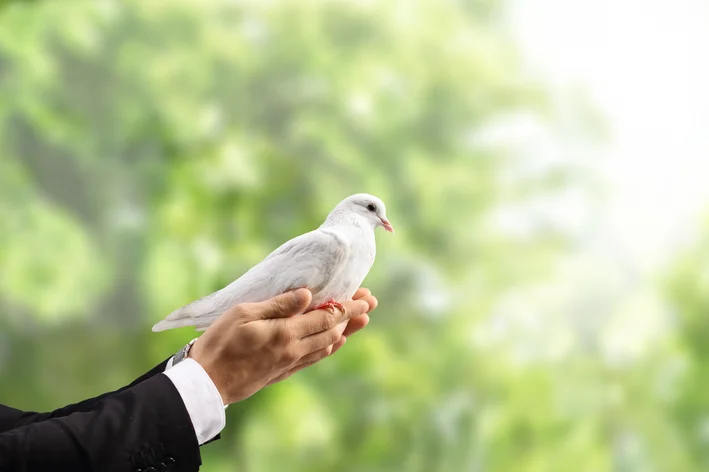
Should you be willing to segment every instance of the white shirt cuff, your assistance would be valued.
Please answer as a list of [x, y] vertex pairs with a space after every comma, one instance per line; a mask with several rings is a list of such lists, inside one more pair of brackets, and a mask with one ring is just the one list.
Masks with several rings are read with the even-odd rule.
[[192, 359], [188, 358], [172, 367], [173, 358], [169, 360], [164, 373], [173, 382], [181, 397], [189, 414], [199, 445], [203, 444], [219, 434], [226, 425], [225, 410], [222, 398], [212, 380], [199, 363]]

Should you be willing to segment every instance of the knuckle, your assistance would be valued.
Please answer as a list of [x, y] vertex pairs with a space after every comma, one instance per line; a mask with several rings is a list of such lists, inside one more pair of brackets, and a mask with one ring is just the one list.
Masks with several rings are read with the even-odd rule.
[[295, 349], [289, 349], [284, 351], [283, 355], [283, 359], [286, 363], [291, 364], [295, 363], [300, 357]]
[[235, 308], [239, 311], [245, 313], [252, 313], [256, 312], [258, 308], [258, 304], [250, 302], [251, 303], [240, 303], [235, 305]]
[[264, 340], [264, 332], [257, 326], [246, 324], [241, 330], [242, 342], [246, 345], [251, 346], [255, 348], [263, 344]]
[[322, 326], [323, 330], [328, 330], [336, 326], [338, 321], [338, 315], [335, 313], [331, 313], [326, 311], [324, 315]]
[[361, 314], [361, 300], [357, 300], [347, 305], [342, 317], [343, 320], [348, 320], [353, 318]]
[[338, 329], [334, 328], [333, 328], [328, 331], [328, 339], [330, 346], [340, 340], [341, 334]]
[[280, 345], [285, 346], [291, 343], [293, 339], [293, 335], [292, 330], [285, 326], [279, 328], [275, 330], [273, 334], [275, 342]]
[[282, 295], [273, 299], [272, 304], [272, 309], [277, 312], [281, 314], [288, 314], [291, 308], [287, 300], [286, 295]]
[[277, 312], [282, 313], [285, 311], [285, 305], [281, 297], [276, 297], [278, 298], [273, 299], [272, 305], [272, 309]]
[[233, 306], [228, 310], [229, 314], [233, 317], [239, 318], [250, 315], [251, 313], [247, 304], [238, 304]]

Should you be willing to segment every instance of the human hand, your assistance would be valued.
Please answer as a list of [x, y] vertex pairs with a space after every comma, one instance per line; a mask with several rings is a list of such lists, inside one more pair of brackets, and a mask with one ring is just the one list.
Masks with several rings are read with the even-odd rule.
[[353, 300], [365, 300], [368, 304], [370, 308], [366, 312], [352, 318], [348, 321], [337, 326], [344, 329], [339, 340], [322, 351], [320, 356], [314, 356], [310, 359], [302, 359], [300, 363], [281, 375], [271, 380], [268, 384], [269, 385], [282, 381], [299, 371], [316, 363], [320, 360], [338, 351], [345, 343], [348, 337], [366, 327], [369, 322], [369, 318], [368, 313], [377, 308], [378, 300], [371, 293], [369, 289], [363, 288], [359, 288], [353, 296]]
[[[336, 310], [332, 313], [326, 310], [316, 310], [302, 316], [292, 316], [302, 312], [311, 303], [312, 295], [307, 289], [298, 289], [259, 303], [247, 303], [234, 306], [217, 319], [193, 345], [188, 355], [202, 366], [215, 384], [225, 404], [233, 403], [247, 398], [275, 379], [306, 363], [313, 363], [332, 353], [333, 347], [342, 337], [344, 323], [364, 315], [376, 306], [376, 300], [369, 295], [344, 303], [344, 310]], [[361, 318], [355, 325], [363, 327]]]

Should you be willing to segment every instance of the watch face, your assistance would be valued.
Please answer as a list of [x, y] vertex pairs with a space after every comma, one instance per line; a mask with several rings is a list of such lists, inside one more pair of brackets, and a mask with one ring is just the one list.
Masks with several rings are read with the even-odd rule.
[[193, 339], [193, 340], [178, 351], [173, 360], [173, 366], [175, 365], [184, 359], [189, 351], [192, 345], [196, 340], [197, 339]]

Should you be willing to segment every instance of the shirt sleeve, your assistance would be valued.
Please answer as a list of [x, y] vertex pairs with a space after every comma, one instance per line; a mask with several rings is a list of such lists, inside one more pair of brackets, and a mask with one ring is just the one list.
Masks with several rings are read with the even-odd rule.
[[164, 374], [171, 380], [182, 398], [195, 431], [198, 442], [201, 445], [218, 435], [226, 425], [225, 410], [222, 397], [210, 377], [198, 362], [192, 359], [188, 358], [173, 367], [171, 358], [168, 362]]

